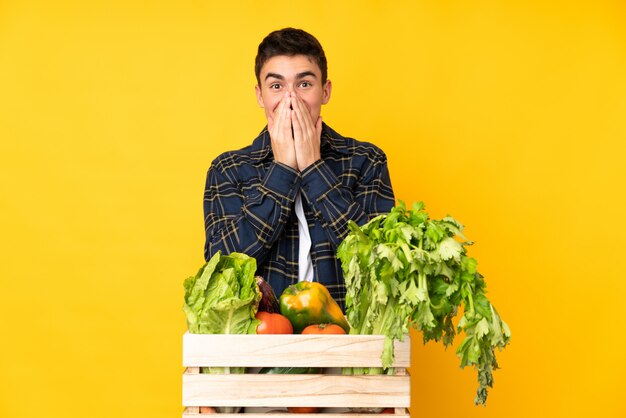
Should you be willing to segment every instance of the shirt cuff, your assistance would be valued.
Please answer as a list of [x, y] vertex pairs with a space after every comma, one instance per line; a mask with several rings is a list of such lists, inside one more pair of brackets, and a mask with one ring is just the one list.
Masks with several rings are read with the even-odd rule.
[[271, 166], [264, 179], [262, 185], [265, 189], [291, 202], [294, 202], [301, 180], [298, 171], [284, 164], [274, 161]]
[[308, 202], [312, 203], [317, 201], [324, 197], [329, 191], [341, 186], [340, 181], [330, 167], [321, 158], [301, 172], [302, 181], [301, 188]]

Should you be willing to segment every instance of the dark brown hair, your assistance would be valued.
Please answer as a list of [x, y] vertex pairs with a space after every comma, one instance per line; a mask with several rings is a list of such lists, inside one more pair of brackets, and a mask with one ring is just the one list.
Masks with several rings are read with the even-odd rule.
[[320, 43], [315, 37], [301, 29], [289, 28], [284, 28], [280, 30], [274, 31], [267, 35], [259, 45], [257, 55], [255, 61], [255, 71], [257, 82], [260, 86], [260, 73], [263, 66], [269, 59], [275, 56], [283, 55], [287, 56], [304, 55], [310, 57], [320, 67], [323, 84], [327, 79], [327, 62], [324, 51]]

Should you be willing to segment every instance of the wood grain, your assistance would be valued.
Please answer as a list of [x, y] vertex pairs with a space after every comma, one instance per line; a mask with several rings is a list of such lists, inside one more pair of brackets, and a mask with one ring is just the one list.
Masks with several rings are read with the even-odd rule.
[[[265, 413], [260, 413], [254, 409], [244, 413], [245, 418], [303, 418], [371, 418], [373, 414], [349, 413], [338, 413], [347, 408], [393, 408], [394, 416], [400, 418], [410, 418], [410, 378], [406, 369], [410, 364], [410, 341], [407, 335], [405, 342], [395, 342], [395, 375], [339, 375], [341, 367], [357, 367], [370, 368], [382, 366], [381, 357], [385, 337], [381, 335], [205, 335], [185, 333], [183, 337], [183, 364], [186, 368], [183, 374], [183, 418], [197, 418], [208, 414], [199, 414], [199, 406], [224, 407], [244, 407], [271, 408]], [[200, 367], [243, 367], [257, 369], [263, 367], [317, 367], [326, 369], [326, 374], [200, 374]], [[315, 414], [292, 414], [270, 409], [290, 407], [322, 407], [322, 412]], [[240, 414], [219, 414], [221, 418], [241, 418]], [[338, 412], [332, 409], [326, 413], [323, 408], [340, 408]]]
[[[190, 367], [206, 366], [221, 367], [346, 367], [382, 367], [381, 356], [383, 348], [384, 336], [378, 335], [218, 335], [185, 333], [183, 337], [183, 366]], [[410, 367], [410, 340], [408, 335], [404, 342], [395, 342], [395, 367]]]
[[[380, 415], [372, 414], [340, 413], [326, 413], [322, 412], [318, 414], [292, 414], [284, 412], [274, 413], [246, 413], [242, 415], [241, 413], [234, 414], [226, 413], [220, 413], [219, 415], [211, 414], [202, 414], [185, 411], [182, 416], [185, 418], [199, 418], [203, 417], [224, 418], [374, 418]], [[408, 418], [411, 416], [407, 414], [397, 414], [391, 415], [382, 415], [385, 417], [404, 418]]]
[[236, 375], [206, 374], [184, 374], [183, 379], [183, 404], [187, 406], [204, 406], [281, 407], [296, 406], [307, 407], [312, 406], [325, 407], [410, 407], [410, 376], [373, 375], [369, 376], [313, 375], [280, 375], [276, 374], [254, 375], [240, 374]]

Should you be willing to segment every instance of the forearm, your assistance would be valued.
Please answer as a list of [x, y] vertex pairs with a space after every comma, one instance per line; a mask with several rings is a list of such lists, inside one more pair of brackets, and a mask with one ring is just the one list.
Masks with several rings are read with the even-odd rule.
[[335, 246], [339, 245], [347, 234], [349, 221], [351, 220], [361, 225], [376, 215], [388, 212], [394, 205], [394, 197], [385, 163], [381, 163], [380, 167], [372, 168], [372, 172], [353, 191], [344, 187], [339, 179], [327, 164], [320, 160], [302, 172], [302, 179], [301, 190], [327, 234], [328, 239]]
[[226, 254], [233, 252], [241, 252], [256, 258], [259, 263], [263, 261], [272, 245], [282, 233], [290, 215], [295, 197], [300, 185], [300, 177], [296, 171], [282, 164], [274, 162], [259, 186], [245, 195], [234, 182], [230, 182], [216, 170], [209, 172], [205, 193], [204, 206], [206, 239], [205, 246], [205, 259], [208, 259], [219, 250]]

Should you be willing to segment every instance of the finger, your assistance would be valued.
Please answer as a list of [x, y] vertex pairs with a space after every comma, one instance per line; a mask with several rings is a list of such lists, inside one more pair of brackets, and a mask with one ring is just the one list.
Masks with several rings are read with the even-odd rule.
[[292, 130], [291, 131], [292, 125], [292, 110], [287, 107], [284, 111], [285, 115], [282, 122], [282, 127], [281, 127], [283, 135], [283, 138], [289, 138], [293, 139]]
[[312, 130], [314, 126], [314, 124], [310, 114], [310, 112], [304, 101], [299, 97], [297, 97], [300, 109], [300, 111], [302, 115], [307, 127]]
[[310, 132], [310, 126], [306, 122], [303, 112], [303, 105], [301, 100], [296, 96], [294, 100], [295, 102], [294, 108], [295, 112], [294, 112], [298, 122], [300, 129], [301, 137], [298, 139], [303, 139], [307, 137]]
[[294, 109], [291, 113], [291, 121], [293, 128], [294, 136], [294, 140], [298, 141], [302, 139], [302, 127], [300, 121], [298, 117], [297, 105], [294, 105]]
[[277, 129], [275, 133], [282, 128], [283, 123], [285, 115], [285, 110], [287, 107], [286, 102], [287, 104], [287, 96], [285, 96], [281, 101], [276, 111], [274, 127]]
[[322, 116], [320, 115], [317, 120], [316, 125], [316, 137], [319, 138], [321, 137], [322, 127]]
[[298, 96], [296, 96], [297, 102], [298, 100], [298, 105], [300, 108], [300, 113], [302, 113], [302, 116], [306, 118], [310, 123], [311, 121], [310, 125], [313, 126], [313, 122], [311, 119], [311, 112], [309, 112], [309, 108], [306, 105], [306, 104], [302, 98]]
[[292, 115], [293, 111], [287, 108], [286, 112], [285, 121], [284, 126], [285, 124], [284, 133], [284, 137], [290, 139], [293, 141], [292, 120]]

